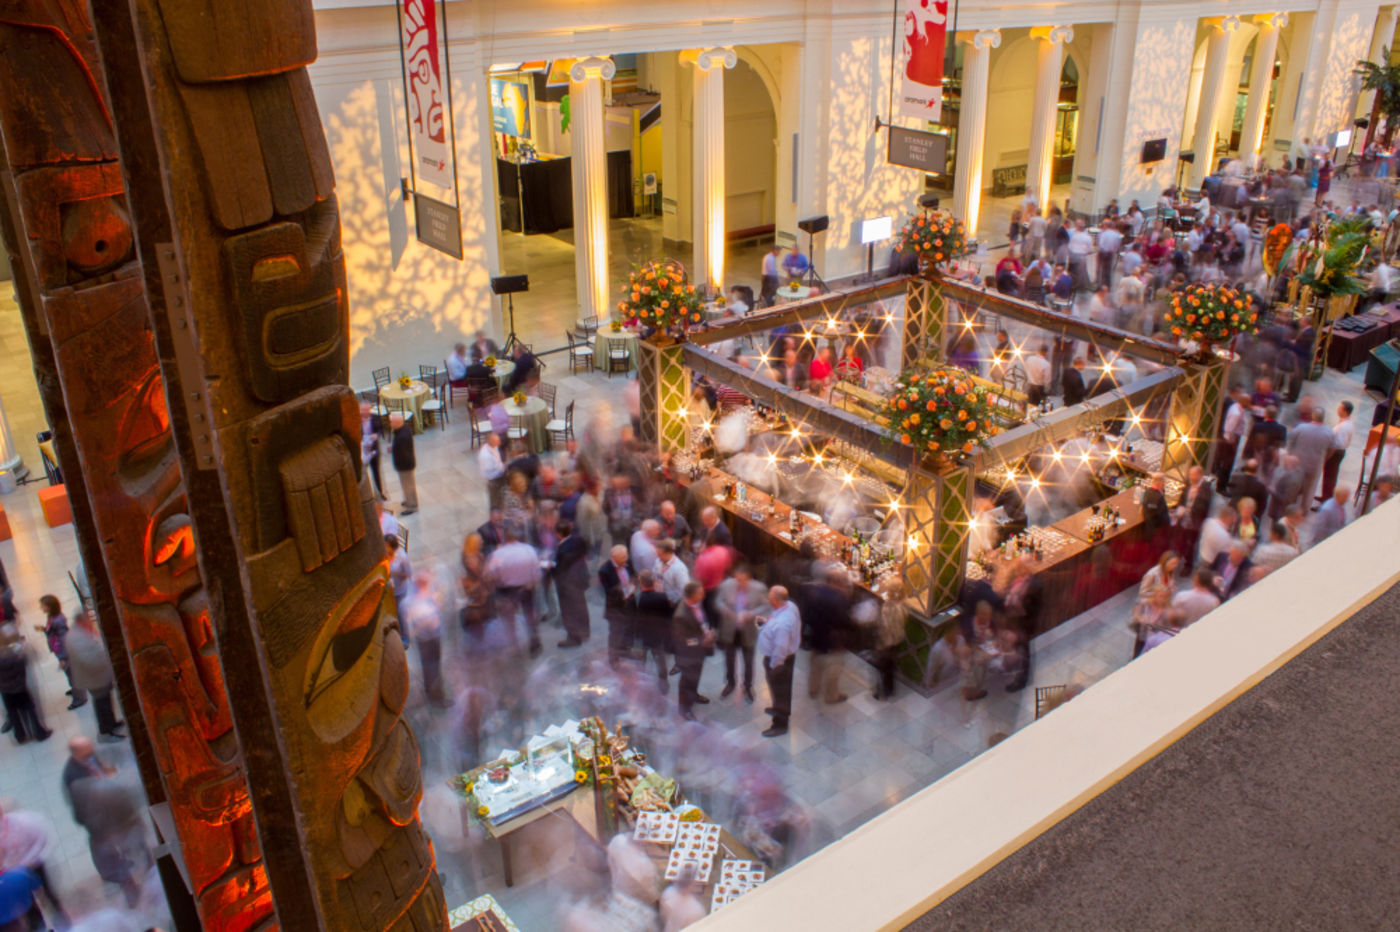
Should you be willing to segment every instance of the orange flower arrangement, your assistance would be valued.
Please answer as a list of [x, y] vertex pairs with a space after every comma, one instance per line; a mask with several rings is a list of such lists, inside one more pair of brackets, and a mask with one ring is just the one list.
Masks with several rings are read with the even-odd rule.
[[1257, 314], [1251, 310], [1248, 297], [1235, 289], [1219, 284], [1191, 286], [1173, 295], [1165, 319], [1166, 326], [1174, 336], [1199, 342], [1227, 342], [1239, 333], [1254, 333], [1257, 329]]
[[695, 286], [689, 283], [685, 269], [679, 262], [671, 259], [651, 260], [632, 272], [622, 300], [617, 305], [622, 320], [634, 319], [645, 326], [666, 330], [679, 323], [697, 324], [702, 321], [701, 298]]
[[966, 235], [964, 223], [945, 211], [925, 210], [911, 216], [901, 232], [899, 250], [904, 253], [915, 253], [921, 261], [939, 270], [961, 256], [966, 248]]
[[993, 421], [993, 409], [997, 399], [991, 391], [975, 383], [960, 369], [945, 367], [928, 372], [906, 371], [897, 380], [895, 390], [886, 403], [883, 413], [888, 422], [889, 435], [904, 445], [913, 447], [922, 454], [943, 453], [953, 457], [971, 453], [1000, 430]]

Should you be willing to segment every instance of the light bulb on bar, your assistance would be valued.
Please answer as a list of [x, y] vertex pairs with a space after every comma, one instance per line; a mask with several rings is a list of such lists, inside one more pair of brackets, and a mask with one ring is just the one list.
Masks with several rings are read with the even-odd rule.
[[913, 533], [907, 536], [906, 546], [910, 553], [917, 553], [919, 549], [919, 540]]
[[843, 473], [842, 479], [844, 484], [848, 485], [852, 484], [854, 480], [854, 474], [848, 470]]

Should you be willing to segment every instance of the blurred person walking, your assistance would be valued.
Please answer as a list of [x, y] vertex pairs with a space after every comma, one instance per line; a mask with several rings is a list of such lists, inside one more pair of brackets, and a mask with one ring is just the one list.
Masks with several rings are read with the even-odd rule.
[[15, 742], [23, 745], [31, 740], [45, 741], [53, 734], [42, 722], [37, 705], [29, 688], [29, 662], [28, 651], [17, 626], [11, 622], [0, 626], [0, 694]]
[[748, 565], [742, 563], [734, 568], [732, 575], [719, 584], [714, 599], [715, 608], [719, 617], [718, 644], [724, 648], [725, 670], [725, 685], [720, 696], [725, 699], [734, 692], [737, 686], [737, 660], [740, 653], [743, 657], [743, 683], [745, 699], [753, 703], [754, 660], [758, 629], [758, 618], [768, 609], [767, 590], [762, 584], [754, 579]]
[[643, 671], [648, 656], [656, 662], [660, 693], [665, 696], [669, 688], [669, 678], [666, 654], [672, 643], [672, 619], [675, 607], [666, 596], [660, 581], [650, 569], [638, 573], [638, 589], [634, 608], [636, 629], [643, 653]]
[[[34, 812], [19, 810], [10, 805], [0, 806], [0, 869], [7, 870], [24, 867], [33, 873], [48, 900], [57, 922], [51, 924], [62, 929], [70, 920], [60, 902], [46, 867], [46, 860], [53, 849], [55, 841], [54, 827], [46, 817]], [[30, 927], [36, 929], [48, 928], [36, 903], [29, 910]]]
[[112, 695], [114, 676], [109, 655], [97, 626], [95, 617], [90, 610], [84, 609], [78, 615], [65, 641], [71, 669], [70, 681], [75, 690], [84, 690], [91, 696], [100, 736], [109, 740], [125, 739], [124, 723], [116, 719]]
[[118, 772], [116, 768], [98, 756], [93, 742], [85, 736], [76, 736], [69, 741], [70, 756], [62, 771], [62, 792], [72, 808], [74, 820], [88, 832], [90, 853], [97, 872], [104, 881], [121, 886], [129, 906], [134, 908], [140, 899], [142, 882], [153, 863], [147, 846], [143, 820], [146, 810], [140, 788]]
[[536, 656], [542, 652], [535, 607], [535, 591], [543, 578], [536, 550], [521, 539], [515, 528], [507, 525], [504, 531], [504, 543], [491, 554], [487, 565], [488, 573], [503, 600], [512, 611], [508, 625], [513, 643], [517, 629], [514, 608], [523, 614], [527, 627], [530, 656]]
[[425, 569], [414, 573], [412, 591], [405, 603], [403, 622], [410, 631], [412, 641], [418, 649], [425, 697], [431, 703], [442, 706], [447, 704], [443, 693], [441, 673], [441, 653], [442, 631], [441, 609], [431, 573]]
[[672, 618], [672, 640], [680, 676], [678, 687], [678, 701], [681, 717], [687, 720], [695, 720], [692, 707], [696, 704], [707, 704], [711, 701], [698, 691], [703, 672], [704, 661], [715, 641], [714, 629], [703, 609], [704, 586], [691, 580], [684, 585], [681, 602], [676, 608]]
[[60, 601], [53, 594], [40, 597], [39, 604], [46, 617], [45, 625], [35, 626], [36, 631], [45, 635], [47, 644], [51, 652], [57, 659], [69, 682], [70, 688], [67, 692], [71, 699], [68, 710], [76, 709], [87, 703], [87, 696], [84, 690], [72, 688], [72, 675], [67, 653], [66, 641], [69, 629], [68, 622], [62, 611]]
[[589, 584], [588, 557], [588, 545], [576, 532], [571, 522], [561, 520], [554, 526], [559, 539], [555, 554], [552, 575], [557, 590], [561, 620], [567, 636], [559, 645], [562, 649], [582, 646], [591, 636], [591, 623], [586, 595]]
[[766, 737], [776, 737], [788, 732], [792, 701], [792, 689], [796, 655], [801, 639], [801, 620], [797, 606], [790, 601], [788, 590], [782, 586], [774, 586], [768, 590], [768, 601], [771, 611], [766, 619], [760, 622], [756, 645], [763, 659], [763, 666], [772, 704], [766, 711], [772, 716], [770, 727], [762, 733]]

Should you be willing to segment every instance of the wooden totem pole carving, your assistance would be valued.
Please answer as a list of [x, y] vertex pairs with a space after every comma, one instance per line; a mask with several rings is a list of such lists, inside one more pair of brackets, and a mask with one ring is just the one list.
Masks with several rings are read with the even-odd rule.
[[311, 7], [307, 0], [110, 0], [85, 9], [79, 0], [0, 0], [0, 121], [12, 184], [6, 234], [32, 276], [30, 335], [49, 333], [103, 552], [120, 604], [121, 626], [145, 719], [206, 929], [438, 930], [447, 922], [431, 846], [416, 816], [422, 783], [416, 742], [401, 714], [409, 683], [381, 541], [359, 455], [359, 410], [347, 387], [347, 297], [331, 165], [305, 69], [316, 53]]

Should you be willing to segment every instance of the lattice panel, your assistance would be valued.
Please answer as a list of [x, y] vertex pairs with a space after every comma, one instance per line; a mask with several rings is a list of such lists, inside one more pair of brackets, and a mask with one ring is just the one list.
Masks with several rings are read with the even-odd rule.
[[909, 598], [916, 610], [925, 615], [932, 615], [955, 602], [962, 580], [966, 558], [972, 485], [970, 471], [963, 467], [939, 475], [917, 467], [910, 471], [904, 492], [906, 532], [909, 537], [906, 547], [902, 576]]
[[922, 356], [941, 360], [946, 320], [946, 307], [941, 290], [941, 283], [936, 279], [910, 278], [906, 293], [904, 331], [901, 361], [903, 371], [912, 368]]
[[681, 345], [676, 344], [657, 349], [657, 372], [659, 449], [664, 452], [682, 451], [687, 446], [687, 414], [690, 392], [690, 374], [683, 362]]
[[638, 343], [637, 355], [640, 404], [640, 440], [649, 447], [659, 447], [660, 427], [660, 392], [659, 388], [660, 376], [660, 357], [658, 349], [647, 341], [643, 340]]
[[1183, 474], [1193, 464], [1209, 469], [1219, 425], [1230, 365], [1228, 360], [1220, 359], [1209, 364], [1181, 363], [1187, 375], [1179, 384], [1173, 398], [1168, 441], [1164, 458], [1164, 470]]

